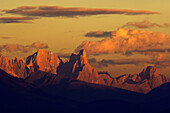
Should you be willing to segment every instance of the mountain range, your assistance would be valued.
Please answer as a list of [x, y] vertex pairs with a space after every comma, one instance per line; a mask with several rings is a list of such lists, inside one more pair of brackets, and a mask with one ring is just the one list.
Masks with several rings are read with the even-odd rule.
[[47, 113], [45, 112], [54, 113], [58, 112], [65, 113], [88, 113], [86, 112], [110, 113], [114, 112], [119, 113], [161, 113], [161, 112], [165, 113], [170, 111], [169, 107], [170, 101], [170, 84], [169, 79], [165, 76], [159, 73], [159, 71], [154, 66], [149, 66], [143, 69], [141, 73], [137, 74], [127, 74], [114, 78], [107, 72], [104, 71], [100, 72], [98, 71], [89, 64], [85, 50], [81, 50], [78, 54], [72, 54], [69, 60], [65, 62], [62, 61], [62, 59], [51, 52], [41, 49], [34, 54], [29, 56], [24, 60], [15, 58], [10, 60], [6, 57], [0, 54], [0, 107], [2, 112], [6, 113], [10, 112], [17, 113]]
[[[52, 52], [41, 49], [40, 48], [37, 52], [32, 55], [28, 56], [24, 62], [24, 60], [15, 58], [15, 59], [8, 60], [8, 58], [3, 56], [1, 52], [0, 57], [0, 69], [1, 69], [15, 77], [22, 78], [31, 81], [39, 81], [37, 80], [44, 82], [51, 81], [49, 80], [45, 80], [49, 78], [42, 78], [44, 79], [38, 77], [33, 73], [36, 72], [40, 72], [38, 71], [47, 72], [56, 76], [58, 76], [70, 78], [75, 79], [86, 82], [91, 83], [115, 87], [132, 91], [140, 93], [147, 93], [153, 89], [161, 85], [170, 81], [163, 75], [158, 73], [160, 72], [155, 68], [156, 67], [150, 66], [146, 67], [141, 73], [137, 74], [127, 74], [114, 78], [107, 72], [100, 72], [98, 71], [89, 64], [85, 50], [83, 49], [77, 54], [72, 54], [67, 62], [63, 62], [61, 58], [52, 53]], [[32, 77], [33, 74], [36, 77]], [[49, 84], [50, 86], [50, 83], [46, 83]]]

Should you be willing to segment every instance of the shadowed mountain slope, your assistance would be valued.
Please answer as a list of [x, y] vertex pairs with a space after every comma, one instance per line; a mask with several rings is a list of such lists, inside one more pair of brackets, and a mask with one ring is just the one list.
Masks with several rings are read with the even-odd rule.
[[38, 113], [47, 113], [45, 112], [54, 113], [58, 112], [65, 113], [82, 113], [93, 112], [104, 113], [102, 112], [109, 113], [115, 112], [118, 113], [128, 113], [126, 112], [135, 113], [157, 113], [162, 112], [166, 113], [169, 109], [170, 100], [169, 99], [169, 91], [170, 93], [169, 83], [164, 84], [156, 88], [152, 91], [147, 94], [142, 94], [129, 91], [109, 86], [107, 86], [80, 81], [76, 79], [72, 78], [67, 78], [60, 75], [52, 74], [48, 72], [41, 72], [43, 71], [34, 72], [28, 77], [24, 81], [24, 79], [14, 77], [8, 74], [2, 70], [0, 70], [0, 92], [1, 90], [0, 97], [1, 101], [0, 103], [1, 111], [6, 113], [11, 112], [16, 113], [31, 113], [35, 112]]
[[[53, 87], [53, 91], [54, 90], [60, 94], [55, 94], [48, 91], [52, 90], [47, 90], [40, 91], [44, 88], [36, 88], [36, 86], [30, 84], [24, 80], [23, 79], [15, 78], [11, 76], [5, 72], [1, 70], [0, 71], [0, 100], [1, 98], [0, 107], [2, 112], [11, 113], [9, 112], [18, 113], [35, 113], [33, 112], [40, 113], [47, 113], [45, 112], [54, 113], [58, 112], [65, 113], [83, 113], [95, 111], [99, 113], [103, 113], [103, 111], [108, 112], [112, 112], [113, 108], [117, 112], [122, 113], [126, 111], [136, 111], [137, 107], [136, 107], [132, 109], [130, 106], [136, 106], [136, 105], [132, 100], [131, 102], [132, 97], [137, 99], [138, 97], [143, 96], [143, 95], [115, 88], [87, 83], [75, 80], [76, 81], [72, 80], [68, 82], [65, 78], [61, 78], [59, 84], [55, 84], [58, 86], [57, 87]], [[38, 76], [43, 75], [40, 77], [48, 75], [50, 73], [39, 72], [35, 72], [41, 75], [39, 75], [35, 74]], [[68, 87], [63, 88], [63, 83], [68, 85]], [[122, 107], [122, 106], [126, 108], [126, 110], [120, 108]], [[102, 108], [98, 107], [100, 106], [104, 106]], [[64, 91], [60, 90], [64, 88]], [[127, 100], [124, 100], [126, 96]], [[116, 96], [118, 97], [120, 98], [116, 98]], [[45, 87], [48, 88], [50, 87]]]

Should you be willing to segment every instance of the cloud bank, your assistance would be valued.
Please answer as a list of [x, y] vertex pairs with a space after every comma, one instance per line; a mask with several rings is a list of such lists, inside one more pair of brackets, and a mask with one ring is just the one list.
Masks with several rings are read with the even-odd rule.
[[12, 39], [14, 37], [2, 36], [4, 37], [0, 37], [0, 39]]
[[12, 44], [0, 45], [0, 51], [14, 52], [18, 51], [23, 52], [28, 52], [34, 49], [41, 49], [48, 48], [48, 45], [45, 43], [35, 42], [30, 45], [26, 45], [26, 46], [18, 44]]
[[111, 9], [97, 8], [93, 8], [75, 7], [70, 7], [52, 6], [37, 6], [39, 7], [31, 6], [21, 6], [16, 8], [7, 10], [3, 10], [3, 12], [13, 14], [17, 14], [26, 16], [30, 16], [47, 17], [69, 17], [84, 16], [97, 15], [112, 14], [116, 14], [133, 15], [144, 15], [159, 14], [159, 12], [156, 12], [144, 10], [138, 10], [120, 9]]
[[111, 37], [112, 36], [112, 32], [108, 31], [92, 31], [88, 33], [84, 36], [89, 37], [94, 37], [99, 38], [102, 37], [100, 38], [107, 37]]
[[33, 20], [37, 18], [27, 17], [0, 17], [0, 23], [6, 24], [7, 23], [34, 23], [30, 20]]
[[169, 57], [170, 53], [169, 55], [162, 54], [155, 59], [140, 58], [136, 58], [122, 59], [103, 59], [100, 61], [98, 61], [94, 58], [89, 59], [89, 63], [93, 66], [97, 68], [109, 67], [107, 66], [111, 65], [126, 65], [130, 64], [134, 65], [138, 65], [151, 64], [157, 67], [158, 68], [163, 68], [170, 67], [170, 61]]
[[77, 52], [82, 49], [84, 49], [89, 53], [108, 53], [106, 54], [121, 53], [126, 54], [126, 53], [139, 51], [152, 50], [156, 50], [162, 48], [167, 49], [170, 43], [170, 36], [164, 34], [159, 32], [155, 32], [140, 30], [133, 30], [121, 28], [114, 32], [112, 32], [112, 37], [103, 39], [100, 41], [85, 41], [77, 47], [75, 51]]
[[[132, 27], [144, 29], [156, 27], [163, 28], [169, 28], [170, 26], [170, 24], [168, 23], [160, 24], [148, 21], [149, 20], [143, 20], [145, 21], [137, 22], [128, 22], [120, 28], [124, 28], [124, 29]], [[100, 38], [104, 38], [114, 36], [115, 32], [116, 31], [91, 31], [87, 33], [86, 32], [85, 37], [91, 37]]]
[[121, 27], [125, 28], [123, 27], [129, 27], [142, 28], [144, 29], [149, 28], [157, 27], [162, 28], [166, 28], [170, 27], [170, 24], [166, 23], [162, 24], [162, 25], [157, 23], [153, 23], [147, 20], [143, 20], [145, 21], [137, 22], [128, 22], [124, 25]]
[[132, 64], [137, 65], [147, 63], [151, 64], [155, 64], [156, 62], [152, 60], [143, 58], [137, 58], [123, 59], [116, 59], [108, 60], [104, 59], [100, 61], [98, 61], [94, 58], [90, 59], [89, 58], [89, 63], [99, 68], [106, 67], [108, 67], [110, 65], [121, 65]]

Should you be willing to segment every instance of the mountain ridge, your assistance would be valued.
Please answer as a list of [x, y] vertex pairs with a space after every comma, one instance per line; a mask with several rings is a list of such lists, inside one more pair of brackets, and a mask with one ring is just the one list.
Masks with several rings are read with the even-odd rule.
[[32, 55], [28, 56], [25, 62], [21, 59], [17, 59], [17, 58], [10, 60], [9, 61], [7, 57], [4, 57], [1, 53], [0, 56], [0, 68], [8, 73], [9, 73], [14, 76], [21, 78], [25, 78], [29, 77], [32, 73], [36, 72], [41, 71], [47, 72], [55, 75], [59, 75], [64, 77], [73, 78], [82, 81], [91, 83], [98, 84], [115, 87], [133, 91], [141, 93], [148, 93], [148, 92], [164, 83], [169, 82], [169, 81], [164, 75], [160, 74], [159, 73], [159, 72], [155, 67], [151, 66], [146, 67], [141, 73], [137, 74], [127, 74], [114, 78], [107, 72], [99, 72], [89, 64], [87, 57], [86, 51], [83, 49], [77, 54], [72, 54], [70, 57], [69, 61], [65, 62], [63, 62], [61, 58], [57, 56], [50, 51], [42, 50], [44, 49], [40, 49]]

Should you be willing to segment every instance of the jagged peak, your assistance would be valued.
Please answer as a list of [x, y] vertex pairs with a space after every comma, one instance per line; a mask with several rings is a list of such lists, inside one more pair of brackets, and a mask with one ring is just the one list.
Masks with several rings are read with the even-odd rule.
[[[81, 49], [83, 50], [80, 50], [78, 54], [74, 54], [72, 53], [71, 57], [70, 55], [70, 59], [71, 63], [73, 61], [79, 60], [84, 64], [87, 64], [88, 62], [87, 55], [85, 49]], [[82, 61], [83, 61], [84, 62], [82, 62]]]
[[49, 51], [42, 49], [37, 49], [39, 50], [32, 55], [27, 58], [27, 59], [32, 56], [34, 56], [36, 58], [40, 58], [40, 60], [43, 56], [52, 57], [50, 56], [57, 57], [60, 59], [59, 56], [57, 56], [53, 53], [50, 51]]
[[50, 51], [49, 51], [42, 49], [38, 49], [38, 51], [36, 53], [40, 55], [43, 54], [54, 54]]
[[87, 55], [85, 49], [81, 49], [83, 50], [80, 50], [79, 55], [83, 56], [83, 58], [87, 58]]
[[143, 70], [140, 74], [143, 79], [147, 78], [148, 79], [149, 79], [153, 76], [159, 76], [159, 73], [158, 69], [157, 69], [153, 66], [147, 66], [147, 67], [143, 69]]
[[7, 56], [6, 58], [1, 51], [0, 54], [0, 58], [7, 60], [9, 60]]
[[147, 66], [146, 68], [145, 66], [144, 72], [148, 72], [148, 71], [152, 73], [150, 74], [159, 74], [158, 68], [157, 70], [154, 66]]
[[27, 61], [27, 65], [31, 62], [36, 62], [34, 61], [38, 62], [36, 61], [41, 61], [41, 62], [46, 59], [46, 60], [50, 61], [50, 59], [56, 59], [60, 62], [61, 61], [62, 63], [62, 61], [59, 56], [57, 56], [53, 53], [51, 51], [43, 50], [45, 49], [40, 49], [32, 55], [28, 57], [27, 58], [26, 63]]
[[79, 51], [79, 54], [84, 55], [82, 54], [86, 54], [86, 53], [85, 49], [83, 49]]

